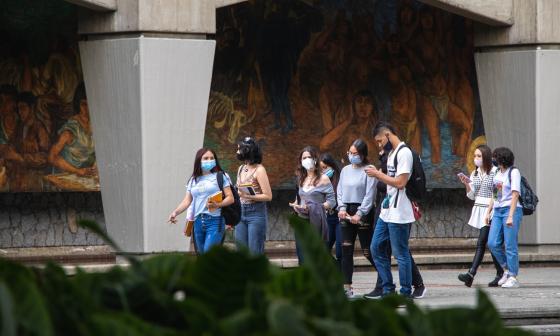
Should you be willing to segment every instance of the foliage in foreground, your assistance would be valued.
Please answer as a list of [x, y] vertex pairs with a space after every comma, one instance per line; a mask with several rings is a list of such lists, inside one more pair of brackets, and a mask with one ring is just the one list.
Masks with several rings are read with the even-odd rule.
[[[290, 222], [302, 240], [302, 248], [306, 261], [303, 267], [290, 270], [281, 270], [269, 263], [265, 257], [248, 255], [245, 251], [235, 252], [219, 247], [197, 258], [176, 254], [161, 255], [142, 261], [130, 258], [131, 267], [125, 269], [117, 266], [104, 273], [86, 273], [79, 270], [75, 276], [67, 276], [61, 267], [51, 263], [43, 269], [29, 268], [10, 261], [0, 260], [0, 335], [348, 335], [469, 335], [529, 335], [523, 331], [504, 327], [495, 308], [483, 292], [478, 291], [478, 305], [474, 308], [453, 308], [425, 311], [399, 296], [393, 296], [379, 301], [347, 300], [342, 290], [342, 279], [321, 241], [311, 228], [293, 217]], [[101, 235], [110, 243], [114, 245], [95, 223], [83, 221], [80, 223]]]

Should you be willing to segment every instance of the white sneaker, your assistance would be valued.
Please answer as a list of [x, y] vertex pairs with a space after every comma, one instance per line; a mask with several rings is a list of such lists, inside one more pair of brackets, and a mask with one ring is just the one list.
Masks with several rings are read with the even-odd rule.
[[500, 287], [505, 288], [519, 288], [520, 286], [519, 282], [518, 281], [514, 276], [510, 276], [506, 282]]
[[509, 275], [508, 271], [505, 271], [502, 276], [502, 277], [498, 282], [498, 286], [501, 286], [506, 283], [509, 277]]
[[353, 289], [351, 288], [346, 289], [346, 288], [344, 289], [345, 295], [346, 295], [348, 299], [350, 299], [354, 297]]

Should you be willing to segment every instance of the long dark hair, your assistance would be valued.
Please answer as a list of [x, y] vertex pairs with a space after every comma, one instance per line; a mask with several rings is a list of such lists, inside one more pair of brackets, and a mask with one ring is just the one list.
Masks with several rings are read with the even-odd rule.
[[355, 139], [349, 148], [353, 146], [354, 147], [355, 147], [358, 153], [362, 160], [362, 165], [366, 165], [369, 164], [368, 155], [368, 146], [366, 142], [361, 139]]
[[480, 151], [482, 155], [482, 167], [481, 167], [486, 174], [490, 173], [490, 172], [492, 168], [492, 151], [487, 145], [483, 144], [476, 147], [476, 149], [480, 150]]
[[508, 148], [504, 147], [500, 147], [493, 150], [493, 156], [496, 160], [498, 164], [498, 165], [502, 165], [504, 168], [508, 168], [514, 165], [515, 158], [513, 152]]
[[192, 176], [191, 177], [191, 181], [193, 178], [196, 184], [198, 178], [203, 175], [203, 170], [202, 172], [201, 164], [202, 156], [207, 152], [211, 152], [213, 155], [216, 162], [216, 166], [209, 172], [215, 173], [223, 170], [220, 165], [216, 152], [212, 149], [203, 147], [204, 148], [199, 149], [196, 154], [195, 157]]
[[309, 152], [311, 156], [315, 161], [315, 169], [316, 175], [312, 182], [315, 187], [321, 175], [319, 161], [319, 153], [315, 147], [311, 146], [307, 146], [303, 148], [298, 157], [298, 161], [296, 171], [296, 175], [298, 180], [298, 184], [301, 188], [304, 182], [307, 177], [307, 170], [303, 167], [301, 163], [302, 159], [303, 152]]
[[333, 186], [335, 193], [336, 193], [337, 186], [340, 176], [340, 168], [337, 162], [334, 158], [330, 153], [323, 153], [320, 160], [323, 163], [333, 169], [334, 173], [331, 179], [331, 182]]

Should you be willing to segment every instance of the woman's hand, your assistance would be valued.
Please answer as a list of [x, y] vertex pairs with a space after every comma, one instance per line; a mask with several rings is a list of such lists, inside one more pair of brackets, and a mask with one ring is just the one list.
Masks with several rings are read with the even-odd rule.
[[209, 200], [207, 204], [208, 209], [210, 212], [214, 212], [215, 211], [219, 208], [221, 207], [221, 202], [219, 203], [217, 203], [211, 200]]
[[169, 215], [168, 222], [172, 223], [170, 224], [175, 224], [177, 222], [176, 217], [178, 214], [177, 215], [176, 211], [174, 211]]
[[360, 221], [361, 220], [361, 216], [357, 214], [354, 214], [356, 215], [350, 217], [350, 222], [353, 224], [358, 224]]
[[508, 227], [512, 227], [513, 225], [513, 217], [510, 215], [507, 217], [506, 224]]
[[485, 223], [486, 225], [490, 225], [491, 221], [490, 223], [490, 214], [488, 214], [490, 213], [486, 214], [485, 219]]
[[348, 215], [346, 211], [344, 210], [340, 210], [338, 213], [338, 218], [341, 220], [345, 220]]
[[462, 183], [466, 186], [469, 185], [469, 179], [468, 177], [464, 175], [460, 175], [459, 178], [461, 182]]

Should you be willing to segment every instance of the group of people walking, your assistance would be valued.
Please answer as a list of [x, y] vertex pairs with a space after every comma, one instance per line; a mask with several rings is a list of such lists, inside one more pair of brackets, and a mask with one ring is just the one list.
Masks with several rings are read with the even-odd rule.
[[[406, 189], [413, 170], [413, 152], [398, 136], [392, 125], [380, 121], [372, 131], [379, 162], [379, 167], [372, 166], [367, 142], [357, 138], [348, 147], [347, 157], [349, 164], [340, 169], [338, 162], [328, 153], [320, 154], [313, 146], [307, 146], [300, 151], [295, 172], [297, 191], [296, 198], [290, 205], [301, 218], [308, 221], [322, 237], [329, 251], [335, 246], [334, 257], [343, 275], [345, 292], [349, 298], [353, 296], [352, 282], [355, 242], [358, 237], [363, 255], [377, 271], [377, 281], [372, 291], [363, 297], [370, 299], [379, 298], [395, 292], [396, 288], [391, 271], [391, 254], [397, 261], [401, 295], [418, 299], [424, 297], [427, 290], [409, 249], [409, 240], [412, 224], [417, 220], [414, 202], [409, 199]], [[517, 277], [519, 266], [517, 237], [523, 213], [519, 202], [521, 174], [514, 166], [514, 155], [508, 148], [498, 148], [493, 151], [483, 144], [474, 151], [474, 163], [477, 168], [470, 176], [458, 173], [458, 177], [465, 186], [468, 198], [475, 201], [468, 224], [480, 230], [476, 251], [471, 268], [457, 278], [470, 288], [484, 255], [487, 245], [490, 249], [497, 273], [496, 277], [488, 286], [519, 287]], [[229, 175], [222, 170], [215, 152], [208, 148], [201, 148], [196, 155], [192, 175], [186, 184], [187, 194], [168, 218], [174, 224], [178, 215], [189, 208], [194, 222], [194, 242], [198, 253], [205, 253], [213, 246], [222, 242], [226, 225], [220, 209], [234, 203], [233, 182]], [[246, 136], [238, 145], [237, 156], [241, 163], [237, 171], [236, 185], [241, 205], [241, 219], [235, 227], [235, 240], [239, 245], [247, 247], [251, 253], [263, 254], [267, 225], [267, 202], [273, 198], [266, 170], [262, 164], [262, 152], [255, 139]], [[299, 248], [300, 240], [296, 234], [296, 250], [299, 263], [305, 262]], [[213, 201], [213, 195], [222, 192], [224, 197], [219, 201]]]

